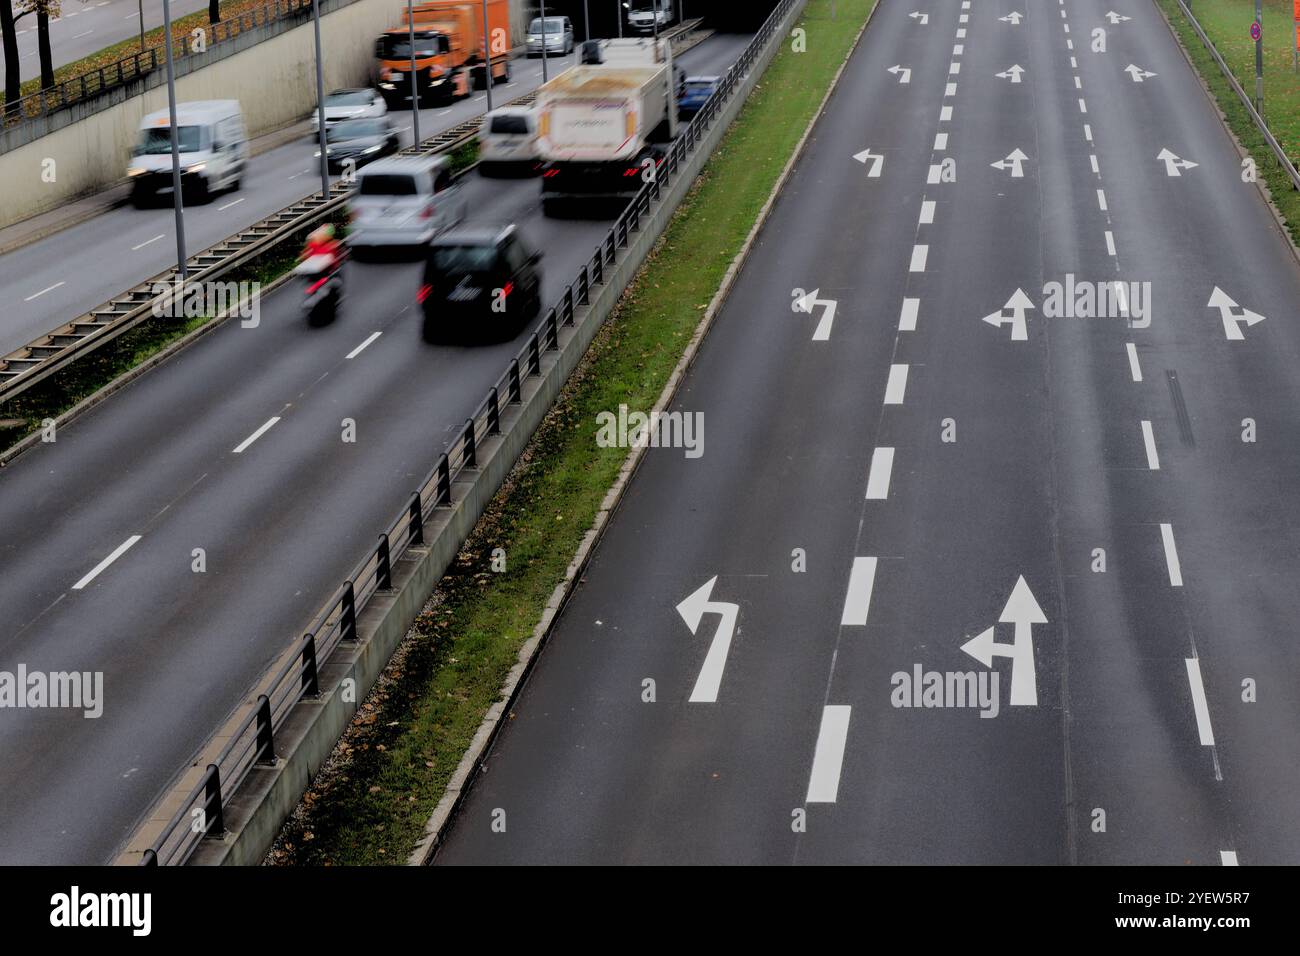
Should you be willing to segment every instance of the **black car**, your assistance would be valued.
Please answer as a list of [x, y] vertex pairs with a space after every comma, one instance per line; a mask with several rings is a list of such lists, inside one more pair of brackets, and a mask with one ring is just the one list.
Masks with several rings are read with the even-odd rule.
[[400, 146], [398, 134], [391, 120], [385, 117], [340, 120], [327, 126], [326, 135], [327, 160], [331, 171], [339, 171], [347, 160], [352, 160], [356, 169], [376, 159], [396, 153]]
[[424, 275], [417, 301], [423, 306], [423, 335], [430, 342], [458, 339], [465, 335], [506, 340], [515, 336], [525, 322], [541, 312], [541, 253], [529, 247], [514, 226], [459, 225], [442, 232], [428, 245]]

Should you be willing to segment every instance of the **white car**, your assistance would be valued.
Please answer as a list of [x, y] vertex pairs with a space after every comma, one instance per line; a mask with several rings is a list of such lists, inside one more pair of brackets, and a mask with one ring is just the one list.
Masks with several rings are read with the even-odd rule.
[[487, 174], [512, 168], [522, 172], [535, 170], [538, 159], [537, 115], [532, 107], [506, 106], [485, 114], [478, 137], [480, 172]]
[[349, 199], [350, 227], [347, 243], [356, 252], [383, 247], [415, 247], [425, 244], [440, 232], [465, 218], [467, 202], [452, 174], [447, 156], [407, 156], [381, 159], [357, 171], [357, 187]]
[[[376, 118], [385, 116], [388, 111], [387, 105], [378, 91], [371, 89], [341, 89], [330, 92], [326, 97], [324, 107], [325, 120], [327, 127], [342, 120], [362, 118]], [[314, 133], [319, 133], [319, 111], [314, 109], [311, 115], [312, 129]]]

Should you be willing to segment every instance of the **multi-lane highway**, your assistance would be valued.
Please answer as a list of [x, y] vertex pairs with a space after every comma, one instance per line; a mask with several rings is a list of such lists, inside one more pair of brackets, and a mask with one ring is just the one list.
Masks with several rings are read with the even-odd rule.
[[[327, 329], [307, 328], [293, 285], [264, 297], [255, 329], [231, 321], [59, 432], [57, 439], [17, 458], [0, 475], [0, 671], [104, 671], [104, 714], [90, 721], [78, 711], [8, 710], [0, 726], [0, 763], [7, 769], [0, 797], [0, 862], [104, 862], [137, 820], [269, 664], [326, 600], [406, 500], [521, 344], [439, 349], [422, 343], [416, 298], [419, 264], [352, 264], [343, 315]], [[610, 227], [608, 221], [546, 219], [540, 213], [538, 180], [480, 179], [474, 174], [463, 182], [474, 220], [514, 222], [545, 252], [544, 299], [555, 300]], [[721, 33], [681, 56], [691, 72], [723, 73], [750, 38]], [[356, 421], [356, 443], [343, 441], [343, 419]], [[195, 572], [194, 549], [203, 549], [205, 571]]]
[[[174, 212], [166, 200], [150, 208], [119, 207], [78, 225], [0, 256], [0, 274], [11, 297], [0, 319], [0, 354], [13, 350], [176, 264]], [[192, 255], [304, 197], [320, 191], [318, 146], [306, 123], [301, 137], [252, 157], [240, 190], [216, 194], [209, 203], [184, 207], [187, 253]], [[420, 110], [420, 131], [422, 139], [483, 113], [486, 93], [480, 93], [441, 108]], [[542, 81], [541, 61], [521, 59], [515, 61], [511, 82], [493, 87], [495, 105], [536, 88]], [[391, 113], [405, 146], [413, 136], [409, 110]], [[573, 64], [576, 53], [563, 58], [548, 58], [548, 76]]]
[[1151, 0], [931, 1], [880, 5], [672, 406], [703, 418], [703, 455], [650, 448], [435, 860], [440, 863], [1047, 863], [1252, 864], [1300, 862], [1300, 713], [1297, 573], [1300, 569], [1300, 270], [1284, 236], [1244, 170], [1242, 159]]

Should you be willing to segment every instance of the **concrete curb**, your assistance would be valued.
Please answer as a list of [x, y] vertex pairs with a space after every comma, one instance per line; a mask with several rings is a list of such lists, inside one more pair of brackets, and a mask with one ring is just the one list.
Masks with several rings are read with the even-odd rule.
[[[1202, 74], [1183, 42], [1179, 33], [1157, 0], [1152, 0], [1152, 4], [1163, 20], [1182, 55], [1198, 81], [1221, 125], [1235, 146], [1241, 158], [1254, 158], [1253, 154], [1244, 147], [1228, 120], [1215, 92], [1211, 89], [1208, 79]], [[1300, 249], [1287, 226], [1286, 220], [1273, 200], [1272, 193], [1267, 184], [1257, 174], [1254, 185], [1260, 193], [1278, 228], [1296, 260], [1300, 266]]]
[[[251, 767], [238, 788], [226, 792], [224, 837], [201, 840], [188, 861], [196, 865], [250, 865], [260, 863], [317, 771], [331, 753], [449, 565], [511, 470], [626, 288], [753, 88], [783, 37], [780, 30], [740, 82], [739, 88], [640, 222], [613, 264], [606, 267], [606, 281], [592, 290], [589, 304], [577, 310], [573, 324], [559, 328], [559, 349], [540, 354], [540, 374], [521, 381], [521, 403], [502, 408], [499, 433], [482, 439], [477, 450], [478, 468], [466, 471], [452, 486], [452, 504], [438, 508], [425, 524], [425, 546], [409, 548], [391, 567], [392, 590], [375, 593], [357, 615], [357, 642], [340, 644], [319, 669], [319, 695], [295, 703], [275, 732], [275, 762]], [[302, 642], [292, 641], [146, 814], [114, 861], [121, 865], [137, 864], [177, 812], [189, 806], [188, 797], [213, 761], [252, 711], [276, 674], [299, 657]], [[799, 0], [788, 14], [792, 20], [804, 6]], [[184, 840], [190, 829], [183, 824], [176, 838]]]
[[[554, 589], [529, 640], [521, 647], [518, 661], [502, 684], [501, 699], [490, 707], [426, 826], [424, 835], [408, 859], [408, 865], [429, 865], [470, 786], [473, 774], [479, 769], [501, 725], [501, 718], [511, 710], [531, 669], [550, 636], [552, 626], [573, 591], [646, 452], [646, 447], [632, 448], [569, 565], [564, 578]], [[877, 0], [830, 83], [825, 94], [773, 186], [740, 250], [730, 263], [715, 293], [652, 410], [660, 413], [668, 408], [737, 278], [784, 185], [801, 156], [812, 133], [879, 4]], [[777, 35], [784, 39], [793, 23], [789, 21]], [[795, 23], [802, 12], [802, 6], [791, 12]]]

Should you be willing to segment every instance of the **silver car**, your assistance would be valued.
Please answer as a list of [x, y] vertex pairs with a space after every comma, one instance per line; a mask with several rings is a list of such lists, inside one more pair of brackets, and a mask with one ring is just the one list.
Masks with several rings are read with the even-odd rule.
[[575, 42], [571, 20], [566, 16], [548, 16], [544, 18], [534, 18], [529, 25], [526, 38], [526, 52], [529, 57], [541, 57], [544, 43], [546, 56], [566, 56], [573, 50]]
[[460, 187], [452, 178], [448, 159], [444, 156], [425, 157], [396, 157], [379, 160], [357, 171], [357, 188], [349, 200], [350, 224], [347, 244], [357, 251], [381, 247], [414, 247], [426, 243], [443, 230], [463, 220], [467, 204]]

